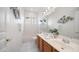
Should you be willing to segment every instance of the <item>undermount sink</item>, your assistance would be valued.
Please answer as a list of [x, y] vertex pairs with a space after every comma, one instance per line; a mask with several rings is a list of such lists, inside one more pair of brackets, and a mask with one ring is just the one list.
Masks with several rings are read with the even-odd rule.
[[67, 39], [62, 39], [62, 43], [63, 42], [67, 44], [69, 44], [71, 42]]
[[41, 33], [42, 36], [46, 39], [51, 39], [52, 37], [50, 33]]

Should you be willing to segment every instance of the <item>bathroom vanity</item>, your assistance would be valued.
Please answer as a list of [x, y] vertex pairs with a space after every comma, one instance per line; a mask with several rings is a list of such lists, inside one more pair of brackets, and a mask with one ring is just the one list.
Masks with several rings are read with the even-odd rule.
[[[78, 52], [79, 50], [79, 44], [73, 43], [72, 41], [68, 42], [62, 42], [64, 41], [60, 35], [56, 38], [54, 38], [48, 34], [38, 34], [37, 36], [37, 40], [36, 40], [38, 47], [41, 52]], [[65, 39], [67, 39], [66, 37]]]
[[58, 52], [58, 50], [57, 50], [47, 42], [41, 37], [39, 36], [37, 36], [37, 43], [38, 47], [41, 52]]

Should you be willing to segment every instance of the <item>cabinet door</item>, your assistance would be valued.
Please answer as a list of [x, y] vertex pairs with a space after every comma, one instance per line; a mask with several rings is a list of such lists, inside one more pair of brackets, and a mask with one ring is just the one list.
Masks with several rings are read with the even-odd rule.
[[42, 37], [41, 39], [38, 35], [37, 37], [37, 44], [40, 51], [43, 51], [43, 42]]
[[42, 37], [37, 36], [37, 40], [36, 40], [39, 50], [39, 51], [44, 52], [58, 52], [58, 51], [46, 42], [41, 38]]
[[54, 48], [53, 47], [53, 52], [60, 52]]
[[40, 45], [40, 40], [39, 36], [37, 36], [37, 40], [36, 41], [38, 49]]
[[51, 51], [52, 49], [52, 48], [48, 43], [44, 41], [44, 52], [53, 52]]
[[39, 42], [40, 48], [39, 46], [40, 51], [43, 51], [43, 39], [40, 38], [40, 44]]

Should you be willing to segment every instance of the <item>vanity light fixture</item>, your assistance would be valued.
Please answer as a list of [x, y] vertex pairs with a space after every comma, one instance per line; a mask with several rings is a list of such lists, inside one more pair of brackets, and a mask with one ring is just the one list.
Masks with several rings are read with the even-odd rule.
[[64, 15], [64, 16], [59, 19], [58, 22], [58, 23], [62, 23], [63, 24], [69, 21], [69, 20], [73, 20], [74, 18], [73, 17]]

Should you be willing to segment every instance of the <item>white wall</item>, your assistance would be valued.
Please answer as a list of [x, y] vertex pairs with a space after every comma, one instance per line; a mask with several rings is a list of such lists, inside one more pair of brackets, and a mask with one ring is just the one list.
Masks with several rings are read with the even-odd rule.
[[[7, 35], [6, 38], [8, 38], [10, 40], [7, 45], [2, 51], [19, 51], [20, 48], [21, 48], [21, 45], [22, 45], [22, 32], [23, 32], [23, 28], [22, 27], [23, 27], [23, 16], [22, 16], [23, 14], [22, 14], [22, 10], [20, 9], [20, 13], [21, 13], [21, 19], [20, 20], [21, 20], [20, 22], [17, 22], [17, 19], [16, 20], [11, 9], [7, 7], [7, 8], [5, 8], [6, 9], [6, 33], [7, 33]], [[21, 24], [21, 26], [19, 27], [19, 24]], [[22, 30], [20, 31], [20, 29]], [[22, 22], [21, 22], [22, 21]], [[19, 24], [18, 23], [19, 23]]]
[[5, 9], [6, 8], [0, 7], [0, 32], [5, 32], [5, 26], [6, 28], [5, 24], [6, 26], [5, 21], [6, 21], [5, 18], [6, 14]]
[[[59, 29], [60, 34], [65, 35], [65, 36], [68, 36], [73, 38], [78, 38], [79, 39], [79, 34], [77, 34], [77, 36], [76, 36], [76, 33], [75, 33], [76, 31], [75, 31], [75, 26], [76, 26], [75, 24], [76, 24], [75, 20], [78, 20], [79, 21], [77, 18], [78, 16], [76, 17], [76, 13], [78, 10], [77, 10], [78, 8], [74, 8], [74, 7], [58, 7], [58, 8], [56, 8], [55, 12], [53, 12], [51, 15], [49, 15], [49, 17], [48, 17], [48, 25], [49, 25], [49, 28], [56, 28]], [[59, 24], [57, 22], [62, 16], [67, 15], [68, 16], [74, 17], [74, 20], [73, 21], [70, 21], [64, 24]], [[79, 28], [78, 26], [77, 26]], [[78, 24], [77, 24], [78, 25]], [[78, 32], [78, 31], [77, 31]]]

